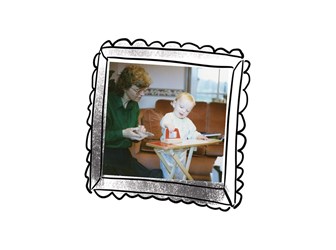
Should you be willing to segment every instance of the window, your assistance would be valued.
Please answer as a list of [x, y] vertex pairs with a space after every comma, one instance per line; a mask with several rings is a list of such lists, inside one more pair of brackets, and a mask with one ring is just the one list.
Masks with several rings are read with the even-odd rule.
[[190, 89], [193, 96], [195, 97], [196, 101], [213, 102], [226, 102], [227, 93], [228, 89], [228, 84], [230, 80], [231, 73], [232, 74], [231, 70], [226, 68], [222, 69], [214, 68], [200, 67], [198, 68], [191, 68], [191, 76], [190, 81], [191, 79]]

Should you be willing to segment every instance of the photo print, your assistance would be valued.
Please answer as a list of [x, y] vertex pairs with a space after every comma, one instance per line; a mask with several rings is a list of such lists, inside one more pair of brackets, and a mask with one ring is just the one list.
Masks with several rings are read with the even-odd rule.
[[126, 196], [146, 199], [151, 198], [178, 203], [193, 204], [223, 211], [238, 207], [242, 201], [244, 147], [247, 140], [243, 133], [246, 125], [243, 113], [248, 105], [248, 99], [246, 89], [250, 81], [248, 71], [250, 64], [240, 49], [227, 50], [222, 48], [216, 49], [209, 45], [200, 47], [192, 43], [168, 42], [164, 44], [158, 41], [147, 43], [143, 38], [133, 41], [123, 38], [114, 42], [108, 41], [102, 44], [99, 51], [93, 58], [92, 90], [89, 94], [88, 118], [87, 123], [89, 128], [86, 143], [88, 164], [85, 173], [87, 191], [103, 198], [111, 196], [120, 199]]

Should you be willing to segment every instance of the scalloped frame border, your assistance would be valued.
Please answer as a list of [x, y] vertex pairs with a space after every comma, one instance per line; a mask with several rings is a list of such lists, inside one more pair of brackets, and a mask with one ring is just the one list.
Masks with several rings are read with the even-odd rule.
[[[247, 137], [243, 134], [246, 124], [243, 114], [248, 104], [248, 96], [246, 90], [250, 82], [248, 71], [250, 67], [250, 61], [244, 59], [244, 55], [240, 49], [226, 50], [222, 48], [215, 49], [209, 45], [200, 47], [190, 42], [182, 44], [172, 41], [163, 44], [159, 41], [155, 41], [149, 44], [143, 39], [137, 39], [132, 42], [125, 37], [114, 42], [108, 41], [103, 43], [98, 53], [94, 56], [93, 63], [94, 69], [92, 75], [92, 90], [89, 96], [90, 102], [88, 106], [89, 115], [87, 119], [88, 131], [86, 139], [87, 159], [86, 157], [87, 166], [85, 171], [86, 187], [89, 193], [93, 193], [102, 198], [106, 198], [112, 195], [119, 200], [127, 196], [132, 198], [139, 197], [143, 199], [153, 198], [159, 200], [169, 200], [175, 203], [193, 204], [223, 211], [227, 211], [231, 208], [237, 208], [242, 202], [242, 196], [241, 191], [244, 185], [242, 180], [243, 172], [242, 164], [244, 159], [243, 149], [246, 147]], [[107, 87], [108, 65], [110, 60], [140, 61], [161, 62], [184, 65], [202, 66], [233, 69], [232, 80], [230, 84], [227, 102], [227, 110], [226, 127], [223, 168], [223, 183], [213, 183], [202, 181], [172, 181], [161, 179], [142, 178], [118, 176], [105, 176], [101, 174], [102, 158], [103, 153], [105, 105], [106, 100], [105, 93]]]

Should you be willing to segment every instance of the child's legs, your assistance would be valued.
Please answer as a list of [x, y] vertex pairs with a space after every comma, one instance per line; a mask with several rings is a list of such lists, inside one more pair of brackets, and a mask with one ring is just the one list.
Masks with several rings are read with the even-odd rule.
[[[188, 151], [184, 150], [178, 151], [176, 154], [178, 157], [183, 166], [185, 166], [186, 162], [186, 152]], [[175, 178], [176, 179], [180, 179], [180, 180], [184, 179], [184, 175], [185, 176], [182, 170], [177, 166], [176, 165]]]
[[[171, 171], [175, 168], [173, 179], [183, 179], [184, 175], [182, 171], [177, 165], [176, 161], [174, 160], [172, 156], [164, 153], [163, 156], [169, 166], [169, 170]], [[175, 151], [175, 153], [178, 157], [182, 164], [185, 165], [186, 163], [186, 151], [184, 150], [178, 150], [180, 151]], [[160, 161], [160, 167], [163, 173], [164, 178], [166, 179], [170, 179], [170, 174], [162, 161]]]
[[165, 166], [161, 160], [160, 162], [160, 167], [162, 171], [163, 175], [164, 180], [165, 179], [169, 179], [169, 174]]

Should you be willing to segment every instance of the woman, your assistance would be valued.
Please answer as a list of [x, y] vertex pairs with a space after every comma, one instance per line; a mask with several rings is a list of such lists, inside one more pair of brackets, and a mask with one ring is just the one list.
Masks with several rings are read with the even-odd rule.
[[139, 107], [138, 103], [151, 83], [151, 78], [144, 68], [135, 65], [131, 65], [124, 68], [119, 77], [116, 83], [112, 83], [109, 87], [109, 92], [107, 106], [105, 138], [105, 144], [103, 170], [103, 174], [130, 176], [149, 177], [162, 178], [162, 170], [149, 170], [139, 163], [131, 154], [128, 148], [132, 146], [132, 141], [140, 141], [147, 136], [145, 126], [138, 126]]

